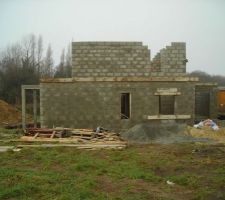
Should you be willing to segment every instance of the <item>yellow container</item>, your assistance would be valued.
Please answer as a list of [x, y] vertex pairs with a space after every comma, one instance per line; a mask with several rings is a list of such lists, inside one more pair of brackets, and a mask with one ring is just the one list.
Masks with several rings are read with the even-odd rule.
[[219, 90], [218, 95], [218, 102], [219, 112], [225, 113], [225, 90]]

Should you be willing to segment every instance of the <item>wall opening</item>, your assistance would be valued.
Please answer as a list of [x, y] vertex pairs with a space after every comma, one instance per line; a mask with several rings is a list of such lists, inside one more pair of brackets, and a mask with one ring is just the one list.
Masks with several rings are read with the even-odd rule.
[[160, 95], [159, 98], [159, 114], [166, 115], [174, 115], [175, 113], [175, 96], [173, 95]]
[[130, 93], [121, 93], [121, 119], [129, 119], [130, 117]]
[[201, 118], [209, 118], [210, 112], [210, 108], [209, 110], [210, 104], [210, 95], [209, 91], [196, 91], [195, 94], [195, 113], [196, 117]]

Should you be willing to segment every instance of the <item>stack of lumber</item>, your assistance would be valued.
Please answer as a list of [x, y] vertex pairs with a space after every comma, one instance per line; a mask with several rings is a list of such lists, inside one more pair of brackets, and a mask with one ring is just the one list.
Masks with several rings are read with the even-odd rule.
[[57, 147], [61, 146], [66, 147], [74, 147], [80, 149], [87, 149], [91, 150], [102, 149], [122, 149], [127, 146], [127, 142], [122, 139], [119, 134], [107, 131], [108, 130], [100, 129], [95, 130], [89, 129], [82, 129], [60, 128], [55, 128], [51, 129], [45, 128], [27, 128], [25, 131], [25, 136], [22, 136], [19, 141], [31, 143], [29, 142], [42, 142], [39, 144], [22, 144], [18, 146], [21, 147]]
[[27, 128], [25, 131], [25, 136], [29, 136], [34, 138], [34, 139], [39, 137], [50, 138], [55, 138], [53, 137], [61, 138], [65, 136], [66, 134], [66, 128], [65, 130], [63, 129], [56, 129], [40, 128]]
[[61, 128], [55, 128], [51, 129], [45, 128], [27, 128], [25, 131], [25, 135], [21, 139], [25, 141], [37, 141], [60, 142], [71, 143], [69, 142], [96, 143], [117, 143], [124, 142], [124, 141], [119, 135], [119, 134], [103, 130], [96, 132], [95, 130], [89, 129], [81, 129]]
[[108, 131], [96, 132], [90, 129], [72, 129], [74, 130], [70, 130], [71, 136], [73, 138], [75, 138], [85, 140], [89, 140], [93, 142], [108, 141], [120, 141], [122, 140], [117, 133], [109, 132]]

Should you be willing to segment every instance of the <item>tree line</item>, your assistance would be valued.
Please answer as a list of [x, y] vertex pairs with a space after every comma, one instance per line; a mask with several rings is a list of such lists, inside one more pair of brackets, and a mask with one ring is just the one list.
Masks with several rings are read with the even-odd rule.
[[199, 81], [202, 82], [210, 82], [217, 83], [219, 87], [220, 86], [224, 86], [225, 88], [225, 76], [219, 75], [211, 75], [205, 72], [197, 70], [198, 71], [194, 71], [189, 74], [192, 76], [194, 76], [199, 77]]
[[71, 45], [69, 44], [66, 50], [62, 48], [62, 51], [59, 64], [55, 65], [54, 66], [53, 51], [50, 43], [45, 50], [44, 46], [43, 39], [41, 35], [37, 36], [32, 34], [26, 36], [20, 41], [13, 44], [9, 45], [4, 49], [0, 53], [0, 98], [10, 103], [20, 103], [21, 97], [21, 84], [39, 84], [39, 80], [42, 78], [59, 77], [71, 77], [71, 68], [72, 64], [71, 51]]

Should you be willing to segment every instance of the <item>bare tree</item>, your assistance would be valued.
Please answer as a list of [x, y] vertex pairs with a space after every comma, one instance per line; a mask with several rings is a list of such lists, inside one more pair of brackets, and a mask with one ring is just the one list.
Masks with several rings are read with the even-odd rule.
[[46, 56], [44, 60], [44, 64], [43, 77], [52, 77], [53, 75], [53, 66], [54, 64], [52, 56], [53, 52], [52, 51], [51, 45], [49, 44], [47, 49]]
[[67, 77], [71, 77], [71, 68], [72, 64], [71, 53], [71, 48], [69, 44], [67, 50], [65, 53], [65, 49], [62, 49], [61, 57], [60, 58], [60, 62], [58, 66], [56, 67], [56, 71], [54, 75], [54, 77], [62, 77], [66, 78]]
[[23, 39], [22, 42], [14, 44], [8, 47], [2, 52], [1, 57], [1, 69], [0, 76], [1, 74], [0, 83], [0, 97], [5, 100], [12, 103], [18, 102], [20, 98], [20, 90], [22, 84], [38, 84], [38, 79], [35, 67], [35, 59], [36, 41], [34, 35], [30, 35]]
[[36, 66], [36, 48], [37, 44], [36, 37], [34, 34], [31, 34], [29, 40], [30, 38], [31, 48], [31, 65], [34, 69]]
[[72, 55], [71, 48], [71, 44], [69, 44], [67, 48], [66, 57], [66, 77], [71, 77], [72, 62], [72, 58], [71, 53]]
[[194, 71], [189, 74], [192, 76], [196, 76], [200, 78], [198, 79], [202, 82], [214, 82], [218, 83], [219, 86], [225, 86], [225, 76], [217, 75], [211, 75], [205, 72], [201, 71]]
[[2, 67], [1, 65], [2, 70], [4, 70], [8, 67], [14, 67], [14, 66], [18, 67], [22, 67], [22, 48], [20, 44], [18, 43], [16, 43], [12, 45], [7, 47], [6, 50], [1, 53], [1, 59]]
[[31, 35], [29, 35], [23, 38], [23, 39], [21, 43], [23, 55], [22, 62], [23, 60], [23, 66], [29, 68], [29, 67], [33, 67], [34, 65], [34, 59], [35, 43], [35, 37], [32, 33]]
[[43, 40], [41, 35], [39, 35], [37, 45], [37, 70], [39, 77], [41, 73], [41, 69], [43, 65], [43, 57], [42, 59], [43, 55]]
[[65, 75], [65, 50], [63, 47], [60, 58], [60, 62], [58, 66], [56, 67], [56, 71], [54, 75], [54, 77], [65, 77], [64, 73]]
[[62, 71], [64, 71], [65, 61], [65, 50], [63, 47], [62, 52], [60, 58], [60, 64]]

